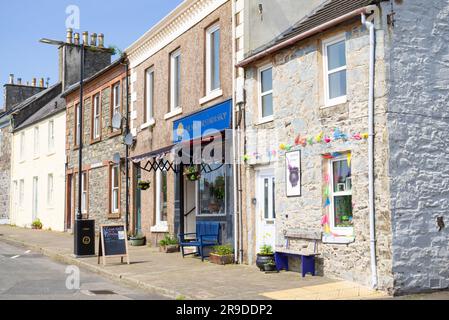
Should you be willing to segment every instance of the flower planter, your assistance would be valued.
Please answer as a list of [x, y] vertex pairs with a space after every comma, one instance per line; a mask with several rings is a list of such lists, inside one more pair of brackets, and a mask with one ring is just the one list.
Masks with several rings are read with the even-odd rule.
[[130, 241], [129, 242], [131, 246], [144, 246], [145, 244], [145, 240], [147, 239], [143, 238], [134, 238], [136, 239], [130, 238]]
[[148, 190], [150, 187], [150, 183], [148, 182], [139, 182], [138, 185], [138, 189], [142, 190], [143, 191]]
[[166, 246], [160, 246], [159, 248], [160, 252], [167, 253], [174, 253], [179, 252], [180, 248], [179, 245], [168, 245]]
[[215, 254], [210, 254], [209, 260], [210, 262], [215, 264], [222, 265], [233, 264], [234, 262], [234, 255], [228, 255], [222, 256]]
[[264, 271], [267, 272], [272, 272], [277, 271], [276, 265], [274, 264], [265, 264], [264, 267]]
[[274, 254], [266, 255], [257, 254], [256, 266], [261, 270], [259, 271], [265, 271], [265, 270], [264, 266], [269, 263], [274, 261]]

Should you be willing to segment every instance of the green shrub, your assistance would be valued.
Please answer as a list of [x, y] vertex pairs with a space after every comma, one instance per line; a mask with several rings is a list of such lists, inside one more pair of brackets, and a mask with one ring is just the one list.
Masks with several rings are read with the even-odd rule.
[[234, 251], [231, 245], [222, 245], [220, 246], [215, 246], [213, 249], [212, 253], [220, 256], [233, 255], [234, 253]]
[[43, 225], [41, 221], [39, 220], [41, 219], [36, 219], [34, 222], [33, 220], [32, 227], [34, 227], [38, 229], [42, 229]]
[[176, 237], [170, 235], [166, 235], [164, 239], [159, 242], [160, 247], [161, 246], [178, 245], [179, 242], [178, 241]]
[[261, 255], [274, 255], [273, 250], [271, 245], [264, 245], [261, 247], [260, 254]]

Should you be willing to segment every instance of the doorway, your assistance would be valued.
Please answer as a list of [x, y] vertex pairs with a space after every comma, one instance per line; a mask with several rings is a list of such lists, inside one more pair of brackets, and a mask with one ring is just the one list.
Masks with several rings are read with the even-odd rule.
[[185, 233], [196, 233], [196, 225], [197, 203], [196, 199], [197, 189], [197, 182], [188, 180], [189, 179], [184, 178], [184, 187], [185, 185], [184, 192], [184, 227]]
[[135, 166], [136, 173], [136, 177], [135, 181], [136, 183], [135, 187], [136, 193], [135, 201], [136, 201], [135, 205], [136, 209], [135, 214], [136, 212], [135, 219], [135, 233], [137, 234], [141, 233], [142, 229], [141, 218], [141, 190], [137, 185], [139, 181], [141, 181], [142, 176], [141, 169], [139, 166]]
[[257, 248], [259, 251], [261, 247], [265, 245], [270, 245], [274, 251], [275, 249], [276, 230], [275, 193], [276, 190], [275, 185], [275, 177], [273, 169], [265, 169], [259, 171], [256, 178], [256, 195], [257, 203], [256, 208]]
[[67, 201], [66, 208], [66, 231], [70, 231], [72, 228], [72, 214], [74, 207], [73, 209], [72, 202], [73, 196], [72, 192], [73, 188], [72, 182], [73, 184], [73, 176], [74, 175], [70, 174], [67, 177], [67, 186], [66, 197]]

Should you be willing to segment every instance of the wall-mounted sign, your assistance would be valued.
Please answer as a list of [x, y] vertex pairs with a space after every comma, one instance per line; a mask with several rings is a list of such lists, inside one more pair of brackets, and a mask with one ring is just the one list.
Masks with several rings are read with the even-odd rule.
[[130, 264], [128, 250], [128, 242], [126, 228], [125, 224], [118, 224], [116, 225], [100, 225], [100, 237], [99, 246], [98, 265], [100, 262], [100, 258], [103, 257], [103, 265], [106, 265], [106, 257], [120, 257], [123, 264], [123, 258], [126, 257], [127, 259], [127, 263]]
[[301, 153], [300, 150], [286, 153], [286, 193], [287, 197], [296, 197], [301, 196]]
[[182, 142], [198, 139], [202, 137], [211, 135], [231, 128], [232, 112], [232, 100], [229, 100], [209, 108], [195, 113], [179, 120], [174, 121], [173, 132], [173, 143], [176, 144]]

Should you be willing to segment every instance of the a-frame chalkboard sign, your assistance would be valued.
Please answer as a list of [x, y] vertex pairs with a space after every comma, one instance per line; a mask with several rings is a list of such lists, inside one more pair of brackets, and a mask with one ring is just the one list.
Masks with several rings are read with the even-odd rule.
[[103, 258], [103, 265], [106, 265], [106, 258], [111, 257], [120, 257], [123, 264], [123, 258], [127, 258], [127, 264], [130, 264], [128, 249], [128, 240], [127, 236], [126, 227], [124, 224], [118, 224], [116, 225], [100, 225], [100, 235], [98, 260], [98, 264], [100, 264], [100, 259]]

